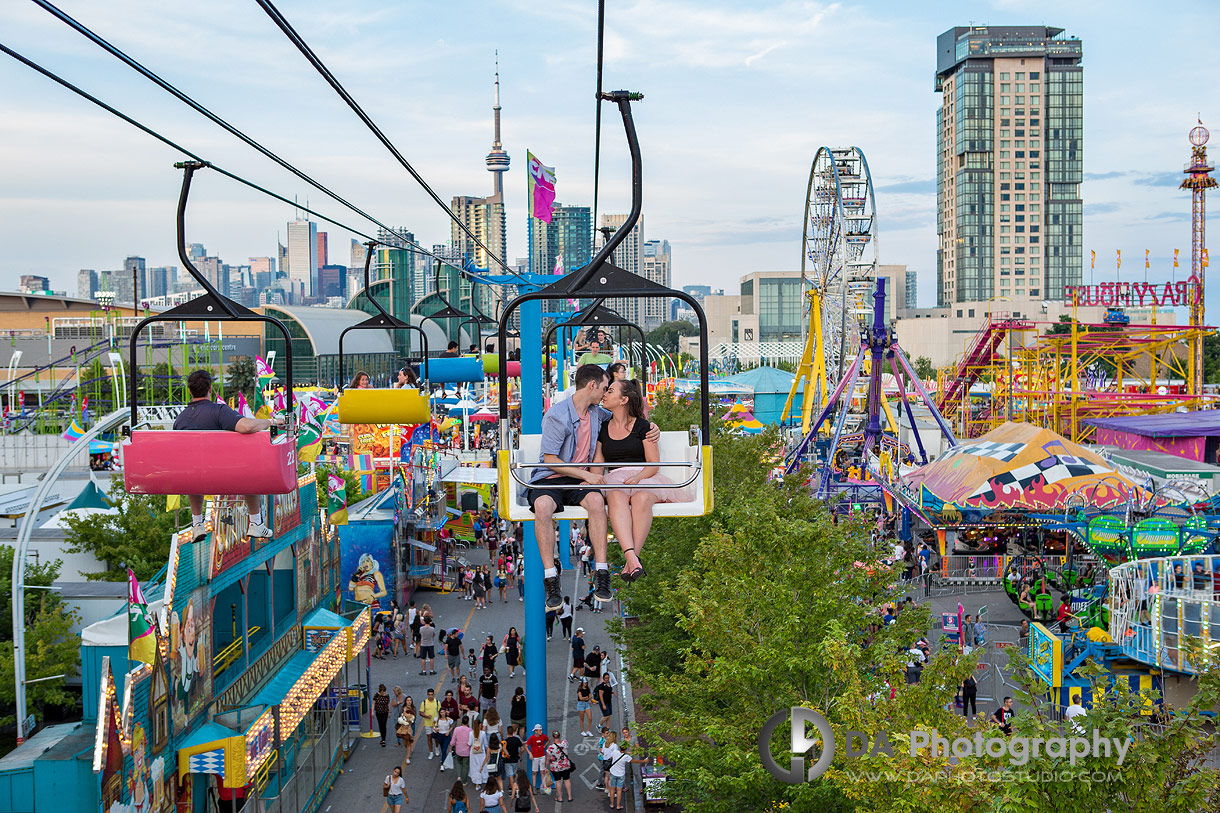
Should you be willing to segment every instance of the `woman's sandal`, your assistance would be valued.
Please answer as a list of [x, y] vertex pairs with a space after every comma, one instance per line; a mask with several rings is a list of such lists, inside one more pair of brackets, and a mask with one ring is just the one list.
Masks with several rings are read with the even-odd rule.
[[[625, 568], [620, 577], [627, 583], [631, 583], [647, 575], [642, 563], [637, 554], [637, 561], [641, 564], [633, 570], [627, 571]], [[635, 547], [624, 548], [624, 554], [628, 551], [634, 551]]]

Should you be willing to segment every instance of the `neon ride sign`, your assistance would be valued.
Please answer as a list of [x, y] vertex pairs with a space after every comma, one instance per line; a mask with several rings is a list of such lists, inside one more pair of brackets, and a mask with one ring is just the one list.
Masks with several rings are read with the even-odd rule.
[[1190, 281], [1166, 282], [1162, 284], [1141, 282], [1105, 282], [1093, 285], [1064, 286], [1065, 300], [1084, 306], [1156, 306], [1160, 307], [1189, 306], [1196, 301], [1199, 289], [1196, 278], [1192, 277]]

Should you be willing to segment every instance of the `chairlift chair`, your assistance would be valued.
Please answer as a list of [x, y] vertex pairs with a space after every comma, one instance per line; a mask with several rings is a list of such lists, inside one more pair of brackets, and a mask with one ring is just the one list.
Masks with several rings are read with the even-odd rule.
[[[126, 491], [133, 494], [279, 494], [293, 492], [298, 486], [291, 342], [287, 327], [277, 318], [257, 313], [221, 295], [190, 261], [185, 249], [184, 226], [186, 205], [193, 173], [207, 165], [201, 162], [185, 162], [174, 165], [184, 171], [177, 212], [177, 240], [179, 256], [188, 272], [205, 289], [205, 294], [164, 312], [146, 317], [137, 324], [130, 337], [131, 422], [121, 447]], [[273, 325], [283, 336], [288, 350], [285, 354], [288, 418], [284, 433], [276, 435], [275, 431], [246, 434], [224, 431], [157, 430], [140, 428], [137, 352], [139, 333], [154, 322], [200, 321], [260, 321]]]
[[[339, 423], [347, 425], [356, 424], [423, 424], [431, 422], [431, 411], [427, 393], [430, 373], [427, 338], [422, 328], [403, 321], [386, 312], [370, 293], [370, 267], [375, 242], [366, 244], [365, 272], [365, 295], [378, 312], [363, 321], [347, 327], [340, 334], [338, 346], [339, 380], [337, 411]], [[343, 347], [345, 335], [352, 330], [403, 330], [419, 332], [422, 344], [421, 380], [424, 384], [422, 390], [410, 387], [394, 388], [345, 389], [344, 352]]]

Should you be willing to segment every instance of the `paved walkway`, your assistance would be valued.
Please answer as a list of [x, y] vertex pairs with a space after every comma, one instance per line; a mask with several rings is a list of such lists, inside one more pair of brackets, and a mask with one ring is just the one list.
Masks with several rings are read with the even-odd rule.
[[[429, 760], [426, 742], [418, 740], [407, 766], [404, 750], [390, 742], [382, 749], [379, 737], [362, 738], [319, 810], [323, 813], [350, 813], [387, 810], [382, 793], [382, 782], [396, 764], [403, 767], [410, 801], [403, 811], [447, 811], [446, 798], [457, 777], [454, 771], [439, 772], [440, 758]], [[580, 737], [575, 698], [576, 685], [565, 680], [571, 665], [570, 647], [556, 622], [553, 639], [547, 644], [549, 701], [548, 732], [558, 728], [569, 742], [569, 754], [573, 762], [573, 802], [558, 803], [554, 796], [538, 796], [541, 812], [581, 813], [610, 810], [606, 795], [593, 787], [597, 777], [596, 738]], [[415, 595], [416, 605], [430, 604], [440, 628], [460, 627], [465, 631], [464, 646], [478, 649], [490, 634], [498, 644], [512, 625], [524, 634], [525, 606], [514, 587], [507, 592], [508, 603], [500, 603], [497, 589], [490, 594], [488, 609], [475, 611], [473, 602], [464, 601], [459, 594], [422, 590]], [[437, 676], [419, 676], [420, 662], [408, 654], [386, 660], [372, 659], [372, 687], [385, 682], [392, 696], [394, 686], [399, 686], [419, 704], [430, 687], [436, 689], [438, 698], [455, 685], [446, 674], [444, 652], [438, 646]], [[599, 644], [603, 650], [613, 645], [603, 626], [611, 611], [598, 614], [578, 608], [572, 627], [584, 627], [587, 651]], [[502, 657], [498, 659], [499, 703], [507, 724], [507, 703], [517, 686], [526, 687], [523, 668], [511, 680]], [[565, 594], [583, 596], [585, 580], [575, 571], [564, 571]], [[622, 728], [622, 692], [616, 694], [612, 727]], [[629, 786], [623, 796], [628, 810], [634, 810]], [[621, 675], [617, 655], [611, 665], [616, 677]], [[471, 813], [479, 811], [477, 793], [473, 798]], [[481, 553], [473, 554], [473, 563], [482, 564]], [[594, 726], [599, 719], [594, 705]], [[467, 784], [467, 795], [472, 796], [472, 786]], [[579, 578], [581, 590], [573, 588]]]

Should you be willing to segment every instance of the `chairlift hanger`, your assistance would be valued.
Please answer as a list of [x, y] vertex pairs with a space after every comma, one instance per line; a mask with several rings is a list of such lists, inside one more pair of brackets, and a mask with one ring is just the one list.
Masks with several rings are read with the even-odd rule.
[[[598, 306], [605, 298], [675, 298], [690, 306], [698, 319], [700, 340], [700, 426], [689, 433], [662, 432], [662, 458], [676, 458], [646, 465], [693, 468], [695, 473], [686, 483], [698, 485], [696, 497], [691, 502], [658, 504], [653, 508], [657, 516], [701, 516], [711, 511], [713, 502], [711, 471], [712, 451], [710, 444], [710, 401], [708, 381], [708, 329], [706, 316], [699, 302], [686, 292], [671, 289], [611, 264], [609, 258], [614, 250], [627, 236], [638, 221], [642, 210], [642, 159], [630, 107], [630, 102], [642, 99], [642, 94], [622, 91], [601, 94], [601, 99], [617, 105], [622, 118], [632, 162], [632, 208], [624, 222], [587, 266], [537, 290], [519, 295], [509, 302], [500, 316], [498, 328], [498, 350], [502, 368], [507, 362], [506, 344], [511, 316], [523, 304], [538, 300], [593, 299]], [[537, 467], [539, 435], [519, 434], [517, 446], [513, 444], [506, 386], [499, 393], [501, 451], [499, 458], [501, 515], [513, 520], [534, 518], [532, 512], [516, 498], [517, 486], [527, 485], [516, 470]], [[562, 508], [563, 519], [584, 518], [584, 509], [569, 506]], [[674, 488], [678, 485], [652, 486], [606, 484], [598, 488]], [[586, 487], [548, 485], [558, 489]], [[686, 459], [677, 459], [684, 446]], [[526, 455], [535, 458], [526, 464]]]
[[[370, 268], [376, 242], [367, 242], [364, 270], [364, 295], [377, 311], [367, 319], [342, 329], [338, 343], [339, 367], [339, 394], [337, 408], [340, 424], [364, 424], [428, 423], [432, 419], [427, 394], [429, 388], [429, 365], [427, 336], [421, 327], [411, 324], [389, 314], [371, 294]], [[421, 379], [423, 392], [416, 388], [388, 389], [345, 389], [344, 352], [344, 337], [352, 330], [414, 331], [420, 334], [422, 345]]]
[[[193, 173], [209, 165], [200, 161], [176, 162], [175, 167], [184, 170], [176, 218], [178, 256], [188, 272], [206, 293], [169, 310], [146, 317], [137, 324], [130, 337], [130, 365], [131, 419], [122, 448], [125, 487], [130, 494], [285, 494], [297, 489], [297, 470], [291, 336], [281, 320], [254, 311], [220, 294], [207, 278], [192, 264], [185, 246], [185, 213]], [[275, 327], [285, 338], [285, 354], [287, 399], [286, 437], [276, 439], [275, 432], [244, 434], [226, 431], [151, 430], [139, 429], [139, 398], [137, 352], [139, 333], [154, 322], [201, 321], [261, 321]]]
[[551, 357], [549, 349], [552, 340], [558, 330], [577, 329], [581, 327], [627, 327], [633, 329], [638, 334], [641, 348], [641, 379], [646, 391], [647, 383], [647, 362], [644, 349], [646, 341], [642, 328], [637, 324], [626, 319], [613, 310], [595, 302], [593, 306], [575, 314], [573, 319], [562, 322], [555, 322], [548, 331], [543, 343], [545, 372], [543, 382], [549, 382], [551, 369]]

